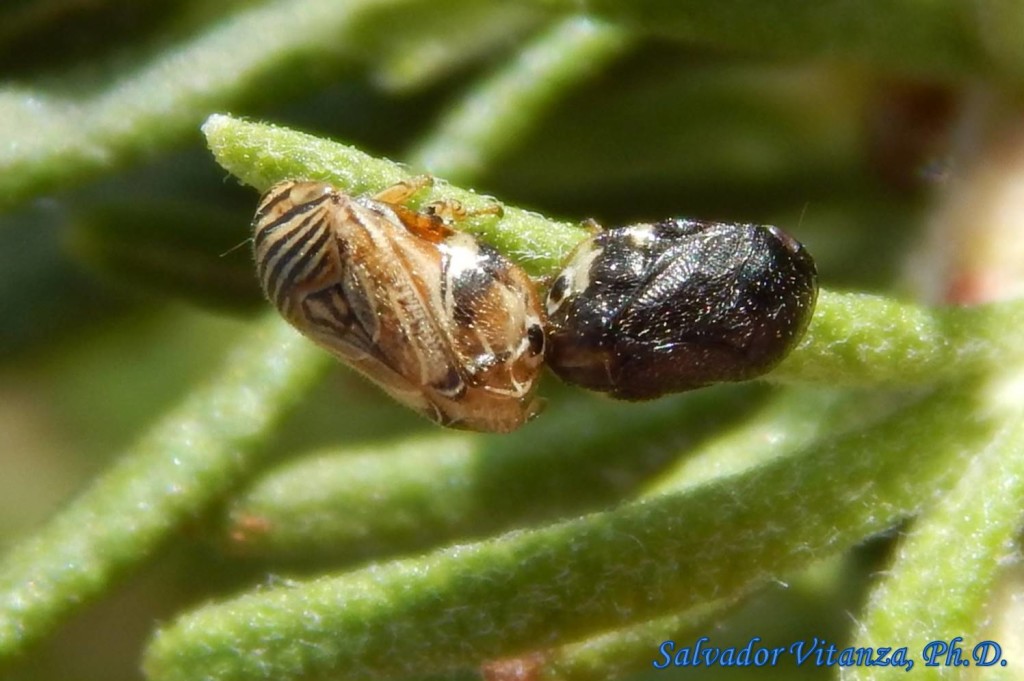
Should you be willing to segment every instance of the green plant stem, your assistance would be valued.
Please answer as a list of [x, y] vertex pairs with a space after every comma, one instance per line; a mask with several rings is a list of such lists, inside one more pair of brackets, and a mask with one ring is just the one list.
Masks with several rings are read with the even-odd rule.
[[931, 75], [958, 76], [991, 73], [992, 67], [984, 52], [968, 4], [958, 0], [858, 0], [820, 0], [812, 3], [799, 0], [721, 0], [711, 3], [698, 0], [530, 0], [530, 4], [577, 12], [591, 12], [619, 24], [701, 45], [754, 54], [809, 58], [813, 57], [866, 62], [887, 68]]
[[[306, 179], [327, 181], [352, 194], [375, 192], [415, 175], [407, 167], [387, 160], [373, 157], [352, 147], [277, 126], [249, 122], [223, 115], [214, 115], [202, 126], [211, 150], [222, 166], [245, 183], [262, 192], [278, 181], [289, 179]], [[536, 213], [505, 205], [503, 218], [468, 219], [459, 227], [483, 237], [535, 273], [550, 273], [567, 253], [586, 235], [584, 229], [568, 223], [552, 221]], [[444, 199], [458, 199], [469, 211], [493, 207], [495, 200], [440, 182], [435, 182], [434, 186], [423, 192], [422, 202]]]
[[538, 530], [517, 532], [497, 539], [443, 550], [417, 559], [376, 565], [353, 573], [263, 591], [193, 611], [160, 632], [147, 651], [144, 667], [152, 681], [182, 681], [200, 676], [213, 681], [271, 677], [282, 681], [328, 676], [393, 678], [461, 667], [679, 611], [706, 601], [710, 593], [721, 599], [842, 550], [915, 511], [939, 487], [944, 487], [970, 454], [992, 434], [992, 424], [971, 416], [973, 406], [963, 391], [941, 391], [868, 430], [838, 438], [831, 446], [775, 461], [718, 484], [709, 484], [686, 493], [668, 494]]
[[[877, 397], [867, 405], [862, 395], [803, 388], [781, 389], [753, 414], [748, 411], [758, 393], [736, 386], [722, 386], [681, 397], [635, 404], [561, 394], [538, 422], [515, 434], [499, 437], [465, 433], [422, 434], [372, 445], [339, 448], [291, 461], [266, 473], [232, 503], [223, 540], [233, 542], [233, 553], [307, 558], [328, 555], [352, 560], [363, 556], [410, 551], [543, 520], [579, 513], [618, 501], [653, 479], [641, 493], [646, 496], [679, 491], [789, 455], [892, 411], [898, 402]], [[711, 431], [724, 429], [727, 434], [709, 438]], [[745, 420], [729, 429], [728, 423], [742, 416]], [[678, 463], [663, 473], [664, 466], [677, 459]], [[639, 453], [632, 444], [645, 442]]]
[[[498, 436], [440, 431], [356, 447], [348, 446], [291, 461], [267, 473], [232, 503], [225, 536], [235, 543], [234, 550], [251, 554], [298, 557], [333, 555], [350, 561], [363, 556], [402, 553], [546, 520], [578, 514], [622, 500], [681, 451], [743, 415], [761, 392], [733, 386], [642, 404], [623, 404], [584, 395], [560, 394], [545, 411], [543, 418], [514, 434]], [[634, 446], [639, 440], [645, 443], [641, 452]]]
[[705, 635], [710, 622], [720, 618], [739, 601], [735, 599], [710, 601], [682, 613], [659, 618], [599, 635], [586, 640], [564, 646], [544, 654], [541, 661], [543, 666], [538, 677], [544, 681], [594, 681], [598, 679], [612, 680], [650, 669], [653, 660], [658, 658], [657, 647], [660, 642], [674, 638], [685, 640], [691, 636]]
[[183, 523], [206, 508], [239, 481], [241, 474], [250, 470], [258, 453], [257, 444], [322, 371], [329, 358], [273, 316], [254, 329], [254, 338], [231, 355], [219, 376], [159, 422], [117, 464], [32, 537], [13, 547], [0, 562], [0, 661], [7, 660], [54, 628], [63, 616], [99, 595], [119, 576], [146, 560]]
[[644, 497], [680, 491], [740, 473], [755, 466], [763, 465], [774, 459], [794, 454], [804, 449], [821, 445], [829, 439], [867, 424], [894, 410], [899, 400], [886, 399], [876, 394], [868, 405], [858, 392], [787, 386], [774, 392], [763, 405], [739, 424], [704, 442], [659, 476], [641, 492]]
[[839, 293], [824, 290], [820, 293], [814, 317], [803, 341], [780, 366], [767, 376], [767, 380], [783, 382], [895, 387], [930, 384], [958, 376], [981, 373], [993, 366], [1012, 364], [1020, 359], [1023, 348], [1010, 330], [1024, 328], [1024, 305], [1020, 301], [965, 308], [928, 308], [880, 296]]
[[143, 153], [185, 139], [211, 110], [221, 109], [259, 92], [275, 69], [281, 69], [298, 57], [337, 53], [346, 31], [369, 9], [394, 4], [395, 0], [352, 0], [340, 3], [329, 0], [283, 0], [246, 8], [181, 45], [161, 55], [97, 93], [81, 98], [54, 95], [42, 90], [11, 87], [0, 89], [0, 129], [11, 138], [0, 138], [0, 209], [31, 196], [93, 176], [99, 171], [110, 170]]
[[422, 91], [440, 80], [494, 55], [495, 50], [521, 43], [547, 19], [545, 13], [534, 8], [512, 3], [482, 3], [477, 0], [406, 0], [385, 17], [365, 22], [364, 28], [352, 36], [358, 42], [374, 84], [382, 90], [394, 94]]
[[[661, 476], [643, 492], [644, 497], [682, 491], [704, 484], [721, 484], [726, 478], [777, 459], [827, 445], [828, 439], [875, 421], [907, 404], [907, 399], [886, 400], [875, 394], [869, 402], [859, 393], [789, 388], [780, 391], [738, 425], [707, 441], [679, 460], [678, 464]], [[685, 640], [706, 634], [711, 620], [720, 621], [726, 611], [748, 595], [739, 589], [727, 599], [709, 602], [685, 612], [609, 632], [547, 652], [542, 656], [540, 677], [548, 681], [585, 681], [597, 678], [613, 679], [651, 668], [656, 643], [672, 638]]]
[[430, 136], [412, 151], [408, 158], [411, 165], [452, 180], [478, 176], [523, 137], [524, 133], [542, 117], [542, 111], [566, 95], [567, 88], [596, 73], [625, 50], [630, 43], [625, 32], [613, 26], [589, 18], [571, 17], [554, 24], [544, 31], [499, 70], [487, 79], [473, 85], [468, 94], [449, 110]]
[[[932, 384], [974, 372], [1021, 354], [1019, 343], [1004, 329], [1024, 327], [1024, 303], [1019, 301], [967, 309], [922, 307], [879, 296], [837, 293], [825, 290], [820, 293], [815, 314], [805, 339], [789, 358], [768, 376], [768, 380], [783, 382], [895, 387]], [[376, 191], [413, 175], [407, 167], [368, 155], [354, 148], [287, 129], [215, 114], [202, 128], [219, 163], [242, 181], [262, 191], [282, 179], [316, 179], [330, 182], [353, 195]], [[507, 205], [502, 218], [470, 220], [459, 226], [482, 237], [538, 275], [550, 275], [585, 234], [582, 228]], [[436, 182], [423, 200], [456, 199], [471, 209], [486, 208], [494, 201], [451, 185]]]
[[[1012, 373], [988, 384], [980, 397], [983, 411], [995, 411], [1001, 415], [1001, 428], [987, 445], [972, 453], [955, 486], [918, 520], [901, 544], [894, 563], [874, 590], [865, 613], [861, 616], [855, 646], [891, 646], [896, 641], [911, 648], [918, 663], [912, 671], [916, 677], [927, 679], [947, 678], [949, 670], [940, 664], [946, 656], [939, 657], [940, 667], [924, 667], [921, 653], [930, 641], [949, 641], [954, 635], [963, 637], [964, 659], [971, 661], [970, 652], [988, 619], [984, 607], [1000, 608], [1000, 604], [988, 603], [1002, 569], [1016, 559], [1018, 535], [1022, 523], [1021, 500], [1024, 496], [1024, 405], [1022, 373]], [[903, 668], [859, 667], [848, 670], [848, 678], [872, 680], [907, 677]]]

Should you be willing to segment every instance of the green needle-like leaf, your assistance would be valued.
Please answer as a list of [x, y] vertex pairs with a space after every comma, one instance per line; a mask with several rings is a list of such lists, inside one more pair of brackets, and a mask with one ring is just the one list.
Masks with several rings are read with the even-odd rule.
[[[677, 398], [630, 405], [588, 396], [557, 395], [540, 420], [513, 434], [500, 436], [439, 431], [355, 447], [338, 448], [288, 462], [266, 474], [232, 503], [227, 533], [238, 549], [250, 554], [300, 557], [335, 556], [350, 561], [364, 555], [403, 553], [535, 522], [574, 515], [617, 502], [665, 465], [688, 442], [696, 442], [744, 413], [758, 392], [731, 386]], [[636, 451], [635, 442], [645, 442], [643, 452]]]
[[719, 0], [711, 4], [700, 0], [530, 0], [530, 4], [559, 8], [574, 12], [587, 11], [622, 24], [702, 45], [761, 54], [857, 60], [926, 74], [962, 75], [972, 71], [982, 73], [990, 71], [968, 4], [957, 0], [861, 0], [854, 2], [843, 0], [820, 0], [814, 3], [795, 0]]
[[841, 392], [818, 388], [813, 389], [788, 387], [772, 393], [761, 408], [748, 415], [743, 422], [712, 437], [679, 460], [677, 464], [656, 479], [642, 494], [648, 496], [677, 491], [720, 480], [776, 458], [792, 455], [807, 448], [819, 446], [830, 438], [857, 427], [862, 427], [893, 411], [902, 402], [878, 397], [866, 406], [864, 396], [857, 391]]
[[335, 53], [348, 27], [368, 9], [391, 4], [396, 0], [351, 0], [343, 3], [326, 0], [284, 0], [244, 9], [174, 50], [170, 50], [97, 93], [79, 99], [42, 90], [11, 87], [0, 89], [0, 207], [118, 166], [148, 150], [182, 140], [212, 110], [226, 108], [245, 96], [254, 96], [261, 88], [261, 81], [296, 57]]
[[539, 530], [522, 531], [476, 544], [457, 546], [420, 558], [373, 566], [353, 573], [262, 591], [195, 611], [161, 632], [149, 649], [144, 668], [153, 681], [182, 681], [200, 676], [215, 681], [269, 678], [275, 679], [397, 677], [456, 668], [679, 611], [715, 597], [724, 598], [843, 549], [918, 509], [937, 487], [944, 487], [968, 454], [992, 436], [992, 423], [965, 417], [973, 405], [962, 391], [937, 393], [866, 431], [837, 439], [830, 447], [774, 462], [719, 484], [709, 484], [691, 492], [673, 493]]
[[[711, 621], [722, 616], [734, 603], [733, 599], [708, 602], [680, 614], [662, 617], [636, 625], [625, 627], [564, 646], [540, 656], [536, 663], [541, 672], [537, 675], [545, 681], [593, 681], [597, 679], [618, 679], [628, 674], [651, 668], [654, 661], [662, 662], [656, 646], [661, 642], [673, 638], [685, 640], [692, 634], [694, 638], [704, 635]], [[744, 594], [737, 594], [736, 601]]]
[[[353, 195], [377, 191], [415, 175], [409, 168], [387, 160], [372, 157], [354, 148], [280, 127], [244, 121], [224, 115], [214, 115], [202, 126], [211, 150], [222, 166], [245, 183], [262, 192], [278, 181], [286, 179], [307, 179], [328, 181]], [[564, 222], [554, 222], [535, 213], [506, 206], [501, 220], [490, 218], [467, 221], [459, 226], [482, 236], [534, 272], [551, 272], [561, 260], [586, 234], [583, 229]], [[471, 210], [493, 207], [494, 200], [450, 185], [437, 183], [424, 193], [423, 202], [445, 198], [457, 200]]]
[[[328, 555], [351, 561], [361, 556], [404, 552], [596, 508], [619, 501], [657, 473], [645, 496], [690, 488], [792, 454], [846, 430], [861, 427], [896, 409], [900, 401], [877, 398], [866, 406], [863, 394], [792, 388], [778, 391], [753, 415], [747, 408], [760, 393], [724, 386], [670, 399], [634, 404], [559, 395], [538, 422], [508, 437], [440, 432], [314, 454], [270, 470], [232, 504], [225, 533], [237, 551], [258, 555], [307, 558]], [[666, 473], [658, 474], [674, 459], [679, 462]], [[741, 416], [745, 420], [729, 429], [728, 424]], [[642, 452], [635, 451], [635, 442], [645, 443]]]
[[850, 385], [903, 385], [926, 384], [1016, 361], [1023, 351], [1012, 330], [1024, 328], [1024, 303], [1018, 301], [967, 308], [928, 308], [898, 301], [886, 297], [821, 291], [812, 323], [802, 343], [770, 376], [771, 380], [827, 383], [831, 380]]
[[253, 330], [253, 338], [230, 357], [219, 377], [215, 377], [205, 389], [196, 392], [141, 439], [118, 463], [40, 531], [12, 549], [0, 561], [0, 663], [50, 631], [62, 616], [102, 593], [118, 577], [151, 556], [170, 534], [221, 496], [252, 466], [260, 442], [285, 411], [297, 401], [329, 360], [275, 317]]
[[[983, 609], [1000, 605], [989, 601], [1001, 569], [1015, 559], [1024, 497], [1024, 419], [1021, 374], [1013, 372], [985, 385], [979, 397], [984, 411], [998, 414], [1003, 421], [991, 441], [973, 451], [955, 486], [931, 510], [920, 518], [901, 545], [894, 563], [872, 595], [853, 645], [874, 647], [891, 646], [896, 641], [909, 647], [915, 660], [914, 676], [927, 679], [948, 678], [946, 650], [931, 649], [932, 660], [938, 666], [925, 666], [925, 646], [933, 642], [950, 642], [954, 636], [961, 636], [962, 660], [974, 665], [970, 650], [980, 641], [984, 623], [989, 619]], [[846, 678], [867, 680], [905, 678], [904, 668], [859, 667], [849, 669]]]
[[412, 166], [425, 168], [437, 175], [455, 180], [478, 176], [522, 137], [524, 132], [541, 118], [540, 114], [551, 102], [564, 98], [568, 87], [597, 72], [626, 48], [630, 43], [625, 32], [611, 25], [586, 18], [572, 17], [552, 26], [518, 54], [516, 58], [484, 82], [476, 84], [470, 93], [448, 112], [431, 136], [410, 153]]

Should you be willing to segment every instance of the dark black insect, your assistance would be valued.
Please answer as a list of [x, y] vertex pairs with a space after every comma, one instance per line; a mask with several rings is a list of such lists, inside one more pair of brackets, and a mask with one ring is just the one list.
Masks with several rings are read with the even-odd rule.
[[569, 255], [566, 266], [552, 281], [547, 298], [548, 326], [547, 360], [553, 371], [565, 381], [621, 399], [642, 400], [722, 382], [747, 380], [765, 373], [778, 364], [799, 341], [811, 318], [817, 294], [816, 269], [813, 259], [800, 243], [776, 227], [675, 219], [653, 224], [643, 224], [601, 231], [581, 244]]

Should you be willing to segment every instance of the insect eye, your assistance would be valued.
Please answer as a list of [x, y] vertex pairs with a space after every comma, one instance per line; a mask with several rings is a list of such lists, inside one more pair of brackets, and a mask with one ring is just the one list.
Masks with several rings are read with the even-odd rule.
[[804, 248], [803, 245], [787, 233], [776, 226], [769, 225], [764, 228], [779, 241], [790, 254], [798, 254]]
[[536, 356], [542, 354], [544, 350], [544, 333], [542, 327], [538, 324], [532, 324], [527, 331], [527, 337], [531, 354]]
[[466, 385], [458, 371], [453, 367], [449, 367], [444, 377], [433, 384], [433, 387], [440, 392], [451, 397], [460, 397], [466, 393]]
[[564, 273], [556, 278], [552, 285], [548, 294], [548, 303], [551, 305], [557, 305], [561, 303], [564, 298], [568, 285], [568, 278]]

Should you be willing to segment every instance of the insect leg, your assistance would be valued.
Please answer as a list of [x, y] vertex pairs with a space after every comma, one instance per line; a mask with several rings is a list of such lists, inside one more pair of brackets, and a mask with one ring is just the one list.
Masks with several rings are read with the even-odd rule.
[[416, 193], [425, 188], [433, 185], [434, 180], [432, 176], [428, 175], [419, 175], [399, 182], [384, 189], [372, 196], [373, 200], [391, 204], [402, 204], [409, 200]]
[[432, 202], [426, 206], [424, 210], [427, 214], [439, 217], [447, 222], [454, 222], [477, 216], [490, 215], [500, 218], [504, 216], [504, 210], [500, 203], [494, 202], [487, 206], [472, 210], [467, 209], [461, 202], [455, 199], [445, 199]]

